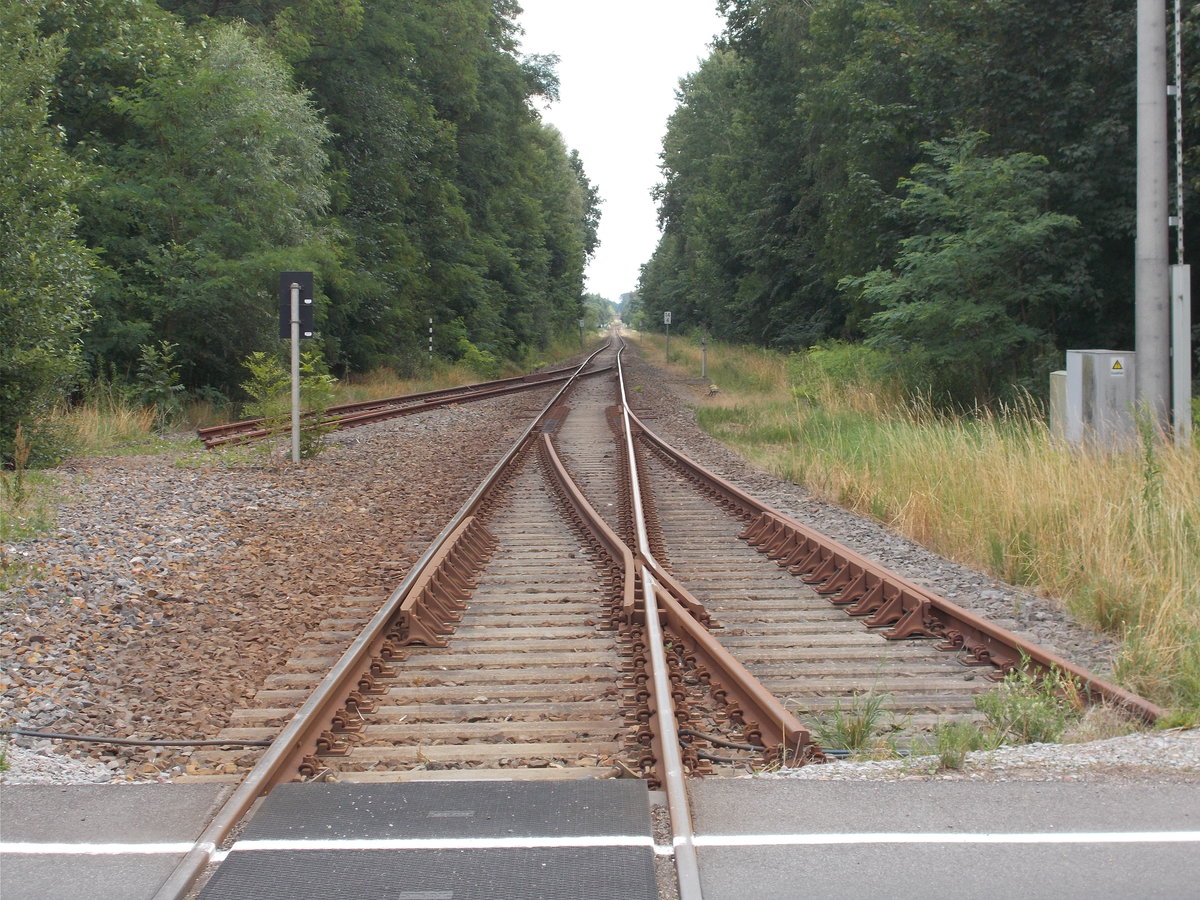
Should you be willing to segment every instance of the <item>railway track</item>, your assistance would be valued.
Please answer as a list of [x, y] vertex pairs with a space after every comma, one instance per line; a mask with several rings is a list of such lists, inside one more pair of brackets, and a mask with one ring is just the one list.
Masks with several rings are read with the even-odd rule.
[[[311, 413], [303, 413], [301, 428], [330, 428], [342, 430], [398, 417], [417, 414], [432, 409], [453, 404], [478, 401], [562, 383], [570, 377], [571, 369], [556, 369], [539, 373], [400, 396], [337, 405], [329, 408], [319, 419]], [[291, 425], [272, 423], [260, 417], [196, 429], [206, 449], [252, 442], [282, 433]]]
[[[683, 777], [808, 763], [823, 757], [805, 724], [832, 707], [867, 691], [884, 697], [905, 740], [916, 741], [937, 722], [975, 716], [973, 697], [1014, 666], [1057, 667], [1078, 677], [1088, 698], [1122, 705], [1135, 715], [1153, 719], [1160, 711], [848, 552], [699, 468], [652, 434], [629, 407], [620, 371], [606, 364], [618, 351], [614, 344], [578, 370], [607, 373], [587, 380], [567, 376], [560, 391], [389, 597], [353, 597], [303, 643], [283, 670], [267, 677], [251, 708], [240, 710], [220, 737], [232, 741], [271, 740], [269, 749], [208, 751], [195, 754], [191, 771], [246, 775], [206, 837], [216, 846], [258, 797], [282, 780], [369, 781], [642, 777], [667, 791], [681, 891], [696, 880]], [[167, 886], [183, 890], [204, 862], [196, 855]]]

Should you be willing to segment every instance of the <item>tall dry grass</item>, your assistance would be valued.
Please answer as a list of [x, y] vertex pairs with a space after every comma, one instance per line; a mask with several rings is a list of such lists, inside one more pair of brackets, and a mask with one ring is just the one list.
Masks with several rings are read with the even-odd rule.
[[[960, 415], [939, 414], [927, 401], [905, 399], [879, 358], [847, 348], [789, 359], [763, 352], [709, 347], [710, 372], [715, 357], [731, 371], [773, 372], [776, 378], [727, 379], [716, 398], [698, 401], [697, 417], [702, 426], [759, 465], [830, 500], [873, 517], [942, 554], [1006, 580], [1060, 598], [1079, 619], [1121, 637], [1123, 646], [1114, 675], [1121, 683], [1162, 704], [1200, 716], [1200, 443], [1181, 448], [1156, 438], [1123, 452], [1083, 451], [1053, 439], [1038, 406], [1032, 402]], [[699, 368], [685, 341], [673, 338], [671, 352], [683, 371], [693, 375]]]
[[[154, 408], [135, 401], [132, 390], [100, 379], [89, 386], [82, 401], [60, 406], [42, 425], [38, 439], [56, 444], [38, 459], [39, 464], [52, 463], [65, 455], [101, 455], [119, 453], [156, 452], [163, 447]], [[529, 351], [521, 361], [499, 363], [499, 375], [482, 374], [463, 363], [435, 362], [426, 373], [417, 377], [402, 377], [386, 367], [350, 376], [337, 382], [333, 404], [342, 404], [411, 394], [520, 374], [563, 361], [579, 353], [578, 341], [565, 338], [540, 351]], [[236, 404], [218, 404], [206, 399], [191, 398], [185, 401], [177, 418], [169, 423], [169, 429], [186, 432], [196, 428], [228, 422], [240, 412]]]
[[52, 419], [55, 429], [64, 435], [69, 451], [76, 455], [98, 455], [141, 448], [157, 443], [155, 408], [133, 402], [114, 392], [95, 392], [85, 402], [58, 410]]

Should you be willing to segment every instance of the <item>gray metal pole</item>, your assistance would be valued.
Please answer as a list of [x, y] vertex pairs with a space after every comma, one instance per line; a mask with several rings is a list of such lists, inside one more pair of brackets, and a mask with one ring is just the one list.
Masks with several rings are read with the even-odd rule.
[[1191, 282], [1190, 265], [1174, 265], [1172, 269], [1172, 320], [1173, 342], [1172, 365], [1173, 395], [1173, 424], [1175, 443], [1181, 447], [1190, 444], [1192, 431], [1191, 391], [1192, 369], [1191, 322]]
[[1170, 306], [1168, 206], [1167, 36], [1165, 4], [1160, 0], [1137, 0], [1137, 209], [1136, 232], [1135, 307], [1136, 393], [1139, 405], [1153, 417], [1153, 421], [1165, 428], [1170, 401]]
[[1175, 264], [1185, 265], [1184, 190], [1183, 98], [1182, 21], [1182, 0], [1175, 0], [1174, 7], [1173, 35], [1174, 45], [1173, 59], [1174, 65], [1174, 83], [1169, 90], [1174, 99], [1175, 139], [1175, 203], [1176, 253]]
[[292, 463], [299, 463], [300, 459], [300, 294], [300, 285], [292, 282], [291, 287], [291, 425]]
[[1192, 424], [1191, 399], [1192, 358], [1190, 266], [1186, 264], [1185, 249], [1184, 204], [1183, 88], [1184, 82], [1182, 51], [1182, 1], [1175, 0], [1173, 30], [1174, 48], [1175, 188], [1176, 197], [1175, 205], [1176, 249], [1175, 265], [1171, 267], [1172, 421], [1176, 445], [1185, 446], [1191, 442]]

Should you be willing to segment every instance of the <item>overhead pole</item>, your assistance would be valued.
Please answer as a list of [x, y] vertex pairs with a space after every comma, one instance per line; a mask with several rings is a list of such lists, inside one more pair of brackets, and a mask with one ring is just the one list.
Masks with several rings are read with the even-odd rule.
[[1161, 0], [1137, 0], [1137, 193], [1135, 290], [1136, 395], [1139, 407], [1158, 427], [1167, 428], [1171, 394], [1171, 291], [1169, 262], [1168, 149], [1168, 105], [1166, 4]]
[[1171, 268], [1171, 348], [1172, 412], [1173, 431], [1176, 444], [1187, 445], [1191, 442], [1192, 418], [1191, 272], [1185, 256], [1183, 101], [1184, 78], [1182, 52], [1182, 0], [1175, 0], [1173, 29], [1174, 59], [1174, 82], [1170, 91], [1174, 98], [1175, 180], [1175, 213], [1172, 222], [1176, 230], [1175, 264]]

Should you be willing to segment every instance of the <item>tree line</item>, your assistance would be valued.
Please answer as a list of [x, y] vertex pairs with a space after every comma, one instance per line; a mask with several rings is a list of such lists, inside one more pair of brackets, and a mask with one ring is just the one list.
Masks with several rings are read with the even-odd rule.
[[[705, 330], [722, 339], [799, 349], [831, 340], [862, 341], [888, 355], [908, 384], [960, 404], [1001, 397], [1022, 386], [1040, 394], [1066, 347], [1128, 347], [1132, 345], [1135, 196], [1135, 0], [987, 0], [719, 0], [728, 26], [699, 70], [683, 80], [663, 144], [659, 210], [662, 238], [642, 274], [636, 299], [643, 322], [662, 322], [661, 311], [673, 310], [675, 323]], [[1200, 4], [1187, 3], [1184, 60], [1200, 48]], [[1200, 134], [1200, 110], [1192, 103], [1185, 116], [1185, 146], [1194, 147]], [[1197, 85], [1189, 66], [1184, 95]], [[1186, 225], [1200, 224], [1189, 208]]]
[[316, 272], [319, 341], [326, 362], [337, 371], [364, 371], [383, 364], [411, 374], [425, 357], [430, 317], [436, 322], [436, 353], [446, 358], [518, 359], [575, 330], [584, 310], [582, 272], [597, 243], [599, 193], [557, 131], [539, 119], [535, 102], [556, 97], [555, 58], [521, 55], [515, 0], [25, 0], [0, 5], [5, 77], [0, 78], [0, 357], [0, 456], [7, 455], [17, 423], [34, 421], [86, 375], [130, 380], [149, 349], [169, 347], [187, 388], [220, 399], [235, 396], [247, 355], [274, 346], [277, 272], [296, 269]]

